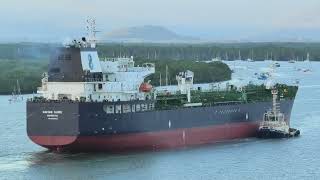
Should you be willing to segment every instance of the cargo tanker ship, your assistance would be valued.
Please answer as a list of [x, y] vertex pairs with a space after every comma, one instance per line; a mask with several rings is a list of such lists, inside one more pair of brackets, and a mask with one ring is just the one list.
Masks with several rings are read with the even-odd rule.
[[124, 151], [146, 149], [155, 149], [180, 147], [204, 144], [254, 136], [264, 115], [272, 106], [272, 97], [271, 90], [276, 88], [279, 93], [278, 100], [280, 108], [284, 115], [285, 121], [289, 123], [292, 108], [298, 87], [281, 84], [274, 84], [271, 88], [264, 85], [256, 85], [250, 84], [240, 87], [226, 83], [224, 88], [200, 88], [193, 84], [194, 73], [187, 70], [176, 75], [177, 85], [175, 90], [164, 90], [165, 88], [154, 87], [144, 79], [155, 72], [154, 64], [146, 63], [141, 66], [135, 66], [133, 58], [109, 58], [100, 59], [96, 50], [96, 46], [94, 22], [89, 25], [89, 36], [78, 41], [73, 41], [58, 49], [51, 55], [48, 73], [43, 75], [42, 86], [38, 88], [38, 95], [27, 101], [27, 132], [29, 137], [34, 143], [54, 151]]

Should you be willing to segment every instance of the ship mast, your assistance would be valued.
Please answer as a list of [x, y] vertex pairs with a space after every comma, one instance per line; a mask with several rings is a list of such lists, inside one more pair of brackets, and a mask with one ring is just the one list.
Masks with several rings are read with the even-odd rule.
[[275, 88], [274, 87], [271, 91], [273, 98], [273, 103], [272, 110], [276, 118], [278, 114], [280, 112], [279, 107], [279, 103], [277, 101], [278, 94], [278, 90]]
[[91, 18], [88, 18], [87, 21], [87, 27], [86, 25], [87, 30], [88, 42], [90, 43], [90, 47], [93, 48], [97, 47], [96, 46], [97, 39], [96, 38], [96, 33], [100, 31], [97, 31], [96, 28], [96, 23], [95, 19]]
[[271, 68], [269, 72], [270, 77], [268, 81], [267, 81], [265, 85], [267, 89], [275, 89], [274, 84], [275, 84], [274, 81], [275, 81], [274, 76], [276, 70], [275, 68], [275, 64], [273, 64], [272, 63]]
[[267, 88], [271, 89], [272, 99], [272, 112], [274, 116], [276, 121], [280, 120], [279, 119], [278, 116], [279, 118], [280, 109], [280, 105], [277, 101], [278, 95], [278, 91], [274, 84], [275, 84], [274, 81], [275, 66], [272, 66], [270, 77], [270, 81], [268, 83]]
[[253, 55], [254, 57], [253, 49], [251, 51], [251, 60], [254, 60], [254, 58]]

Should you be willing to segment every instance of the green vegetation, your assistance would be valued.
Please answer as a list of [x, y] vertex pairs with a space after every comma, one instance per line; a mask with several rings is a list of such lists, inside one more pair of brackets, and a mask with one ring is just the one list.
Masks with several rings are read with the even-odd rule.
[[[213, 63], [209, 64], [203, 63], [195, 63], [195, 61], [200, 61], [209, 60], [215, 57], [221, 57], [222, 59], [231, 60], [238, 59], [240, 50], [242, 59], [252, 58], [256, 60], [272, 59], [281, 60], [288, 60], [293, 58], [300, 60], [306, 59], [307, 53], [310, 53], [310, 60], [320, 60], [320, 43], [232, 43], [184, 44], [137, 44], [131, 43], [125, 44], [107, 43], [98, 45], [99, 57], [106, 57], [133, 56], [139, 65], [145, 62], [152, 62], [156, 64], [156, 73], [148, 78], [155, 85], [159, 85], [159, 78], [161, 72], [163, 86], [165, 83], [166, 65], [168, 65], [168, 84], [176, 84], [175, 75], [179, 72], [189, 70], [195, 72], [195, 83], [212, 82], [226, 80], [230, 79], [231, 73], [229, 68], [224, 63]], [[50, 53], [59, 44], [31, 43], [18, 43], [14, 44], [0, 44], [0, 94], [6, 94], [11, 93], [17, 79], [21, 82], [21, 88], [24, 93], [29, 93], [35, 91], [37, 86], [39, 86], [42, 73], [47, 71], [47, 66]]]
[[[36, 87], [40, 86], [42, 74], [47, 71], [48, 61], [49, 60], [0, 60], [0, 94], [8, 94], [12, 92], [17, 80], [19, 80], [21, 87], [22, 93], [31, 93], [36, 91]], [[198, 83], [211, 82], [227, 80], [231, 79], [231, 71], [227, 65], [223, 63], [218, 62], [214, 63], [198, 63], [190, 61], [155, 61], [156, 67], [156, 73], [146, 79], [151, 81], [153, 85], [159, 85], [159, 78], [160, 72], [162, 75], [162, 84], [165, 84], [165, 74], [166, 64], [168, 67], [168, 78], [170, 84], [176, 84], [175, 75], [179, 72], [187, 70], [191, 70], [195, 72], [195, 82]], [[138, 65], [148, 61], [144, 60], [136, 60]]]
[[50, 52], [58, 45], [54, 44], [36, 43], [13, 43], [11, 44], [0, 44], [0, 59], [11, 59], [15, 60], [19, 59], [28, 60], [33, 60], [31, 61], [37, 60], [48, 59]]
[[111, 43], [109, 44], [100, 44], [98, 47], [101, 56], [106, 57], [133, 56], [138, 59], [157, 60], [169, 59], [172, 60], [185, 60], [185, 59], [202, 61], [203, 60], [211, 60], [212, 58], [219, 57], [225, 60], [234, 60], [239, 59], [239, 52], [240, 50], [241, 59], [253, 58], [255, 60], [261, 60], [270, 59], [284, 61], [292, 59], [299, 60], [305, 60], [307, 57], [307, 53], [310, 53], [310, 60], [320, 61], [320, 43], [218, 43], [196, 44], [136, 44], [132, 43], [124, 44], [119, 44]]
[[0, 94], [9, 94], [12, 92], [17, 80], [19, 80], [19, 82], [21, 89], [22, 93], [30, 93], [35, 92], [37, 87], [40, 86], [41, 82], [41, 76], [43, 72], [46, 72], [47, 68], [47, 61], [22, 60], [0, 60]]
[[[194, 60], [210, 60], [215, 57], [220, 57], [226, 60], [232, 60], [239, 59], [239, 51], [240, 51], [242, 59], [252, 58], [256, 60], [272, 59], [277, 60], [284, 60], [295, 59], [302, 60], [306, 59], [307, 53], [310, 53], [310, 60], [320, 60], [320, 43], [273, 43], [214, 43], [192, 44], [170, 44], [126, 43], [110, 43], [98, 44], [98, 52], [101, 57], [108, 57], [133, 56], [138, 59], [155, 60], [187, 60], [185, 59]], [[59, 44], [31, 43], [18, 43], [14, 44], [0, 44], [0, 59], [39, 59], [48, 58], [50, 53], [55, 47], [60, 46]]]

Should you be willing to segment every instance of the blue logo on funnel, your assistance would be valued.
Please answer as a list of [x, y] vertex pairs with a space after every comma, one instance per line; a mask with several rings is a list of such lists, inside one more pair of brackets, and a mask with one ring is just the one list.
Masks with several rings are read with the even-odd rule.
[[92, 71], [94, 67], [93, 65], [92, 58], [91, 54], [88, 55], [89, 67]]

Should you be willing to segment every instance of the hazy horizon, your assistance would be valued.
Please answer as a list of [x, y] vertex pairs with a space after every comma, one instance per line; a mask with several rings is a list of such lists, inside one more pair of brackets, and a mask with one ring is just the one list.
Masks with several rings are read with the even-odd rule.
[[1, 13], [0, 20], [2, 24], [0, 31], [0, 41], [61, 41], [67, 37], [76, 37], [85, 34], [85, 21], [88, 16], [96, 18], [98, 29], [101, 31], [100, 36], [104, 36], [104, 34], [115, 29], [127, 27], [147, 25], [156, 25], [165, 27], [179, 34], [189, 36], [198, 37], [204, 40], [225, 41], [235, 40], [236, 41], [246, 40], [250, 41], [277, 40], [297, 39], [313, 41], [320, 40], [320, 35], [316, 32], [320, 31], [320, 13], [318, 10], [320, 6], [320, 1], [314, 0], [303, 1], [297, 0], [222, 0], [179, 0], [174, 1], [166, 0], [157, 1], [147, 0], [137, 0], [133, 1], [127, 0], [108, 1], [96, 0], [87, 1], [81, 0], [76, 2], [69, 0], [58, 0], [52, 1], [30, 0], [27, 2], [15, 0], [4, 0], [1, 4], [0, 9]]

